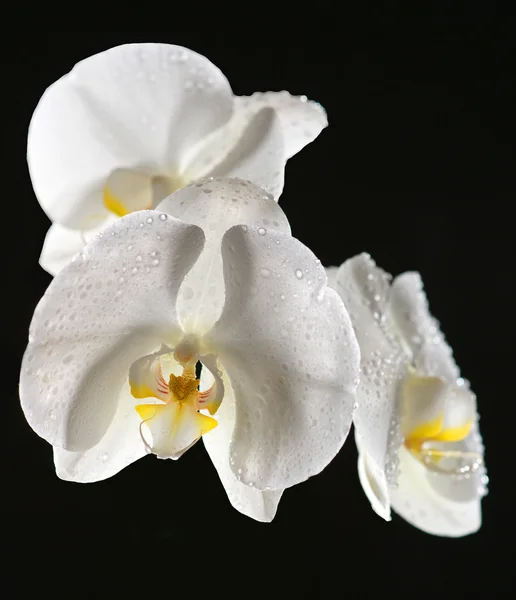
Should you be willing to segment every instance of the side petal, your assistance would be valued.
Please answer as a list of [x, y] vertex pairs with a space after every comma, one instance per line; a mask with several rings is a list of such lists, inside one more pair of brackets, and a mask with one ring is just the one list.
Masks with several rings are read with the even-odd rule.
[[[368, 457], [371, 471], [386, 471], [389, 483], [395, 482], [397, 469], [397, 453], [401, 438], [397, 399], [399, 386], [407, 372], [408, 360], [390, 329], [386, 309], [389, 292], [389, 276], [377, 266], [368, 254], [361, 254], [350, 259], [341, 265], [336, 276], [336, 288], [348, 311], [359, 343], [361, 355], [361, 375], [357, 398], [357, 409], [354, 415], [357, 442], [362, 450]], [[384, 501], [382, 510], [386, 514], [388, 510], [388, 502]]]
[[327, 116], [324, 109], [319, 103], [309, 100], [304, 96], [294, 96], [285, 91], [278, 92], [257, 92], [250, 96], [236, 97], [235, 115], [234, 119], [238, 118], [237, 115], [249, 119], [252, 114], [264, 107], [271, 107], [276, 111], [281, 125], [285, 146], [286, 157], [289, 158], [298, 153], [305, 146], [313, 141], [328, 124]]
[[346, 311], [336, 292], [327, 288], [324, 269], [314, 255], [296, 239], [278, 232], [237, 226], [226, 232], [222, 244], [226, 297], [223, 314], [204, 341], [217, 354], [233, 388], [236, 404], [236, 422], [230, 449], [232, 471], [243, 483], [262, 489], [282, 489], [296, 484], [319, 472], [333, 459], [346, 439], [351, 424], [359, 369], [359, 349]]
[[474, 533], [481, 527], [481, 512], [480, 499], [477, 489], [478, 483], [475, 477], [467, 479], [454, 479], [450, 476], [430, 472], [403, 447], [400, 450], [400, 470], [397, 489], [391, 491], [391, 505], [393, 510], [412, 525], [430, 534], [449, 537], [458, 537]]
[[184, 329], [201, 336], [210, 329], [220, 315], [224, 302], [225, 292], [220, 245], [223, 235], [232, 225], [243, 224], [258, 227], [265, 233], [266, 228], [291, 233], [288, 221], [283, 212], [271, 195], [250, 182], [234, 178], [214, 179], [209, 178], [186, 187], [171, 195], [159, 204], [157, 208], [185, 222], [197, 225], [205, 231], [206, 241], [204, 250], [196, 264], [187, 276], [179, 294], [178, 303], [178, 314]]
[[203, 231], [155, 211], [142, 211], [120, 219], [85, 247], [84, 251], [54, 279], [36, 308], [29, 331], [29, 343], [23, 358], [20, 380], [21, 403], [27, 420], [36, 433], [51, 443], [71, 451], [85, 451], [101, 440], [115, 414], [118, 395], [128, 375], [130, 365], [138, 358], [159, 348], [163, 341], [173, 347], [181, 334], [175, 307], [178, 290], [184, 277], [202, 251]]
[[389, 307], [390, 314], [400, 332], [407, 347], [413, 356], [414, 366], [423, 374], [441, 377], [451, 383], [455, 383], [460, 374], [453, 357], [452, 351], [440, 330], [439, 324], [430, 314], [427, 300], [419, 273], [407, 272], [395, 278], [392, 285]]
[[141, 419], [135, 409], [136, 400], [130, 393], [128, 382], [125, 382], [118, 397], [116, 412], [103, 437], [97, 444], [88, 450], [80, 452], [72, 452], [56, 446], [54, 448], [54, 460], [57, 476], [64, 480], [85, 483], [90, 483], [106, 479], [113, 476], [133, 462], [146, 455], [147, 451], [139, 432]]
[[181, 173], [193, 149], [199, 142], [229, 119], [233, 110], [233, 98], [229, 83], [219, 69], [201, 55], [181, 47], [162, 44], [145, 43], [122, 45], [90, 57], [78, 63], [73, 69], [46, 90], [34, 112], [29, 128], [27, 157], [34, 190], [42, 207], [52, 220], [74, 229], [85, 229], [85, 223], [93, 213], [105, 211], [102, 201], [104, 185], [111, 172], [120, 168], [141, 170], [150, 173]]

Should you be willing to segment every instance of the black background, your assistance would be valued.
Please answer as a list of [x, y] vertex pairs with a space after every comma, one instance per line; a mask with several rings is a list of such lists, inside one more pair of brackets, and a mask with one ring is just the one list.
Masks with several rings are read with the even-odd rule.
[[[194, 599], [205, 595], [278, 598], [375, 598], [380, 595], [427, 598], [511, 597], [513, 571], [516, 400], [514, 380], [514, 274], [513, 257], [515, 185], [514, 127], [514, 18], [467, 20], [407, 18], [369, 26], [317, 26], [301, 31], [293, 24], [277, 33], [263, 28], [258, 35], [229, 25], [226, 33], [214, 27], [171, 27], [170, 33], [36, 33], [2, 51], [4, 117], [3, 132], [3, 261], [8, 271], [2, 285], [4, 314], [2, 439], [3, 443], [2, 492], [5, 549], [28, 574], [50, 557], [53, 564], [37, 582], [43, 587], [65, 588], [65, 574], [76, 582], [70, 597], [133, 597], [133, 584], [144, 583], [147, 595], [176, 597], [183, 586]], [[455, 352], [457, 362], [478, 397], [491, 492], [483, 501], [483, 526], [479, 533], [460, 539], [433, 538], [396, 517], [387, 524], [373, 513], [357, 479], [355, 445], [351, 435], [337, 458], [318, 476], [286, 492], [272, 524], [256, 523], [232, 509], [202, 444], [198, 444], [176, 463], [146, 457], [105, 482], [84, 485], [62, 482], [54, 475], [51, 447], [30, 430], [20, 410], [17, 391], [18, 373], [32, 311], [51, 279], [36, 263], [49, 222], [32, 192], [25, 159], [27, 126], [43, 90], [81, 59], [117, 44], [141, 41], [173, 42], [201, 52], [224, 71], [236, 94], [285, 89], [319, 101], [327, 110], [330, 125], [319, 138], [289, 161], [281, 203], [295, 234], [326, 264], [338, 264], [360, 251], [368, 251], [382, 267], [395, 274], [407, 270], [421, 271], [432, 309]], [[114, 596], [96, 583], [97, 574], [121, 573]]]

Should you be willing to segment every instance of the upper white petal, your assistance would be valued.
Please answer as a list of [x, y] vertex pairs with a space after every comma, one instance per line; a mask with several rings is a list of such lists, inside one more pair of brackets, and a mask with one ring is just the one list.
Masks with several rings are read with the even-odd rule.
[[427, 300], [419, 273], [407, 272], [395, 278], [392, 285], [389, 306], [389, 312], [413, 358], [414, 365], [421, 374], [439, 376], [453, 384], [459, 376], [459, 370], [453, 358], [452, 351], [440, 330], [439, 324], [429, 311]]
[[117, 168], [134, 168], [153, 173], [174, 172], [178, 175], [191, 160], [192, 152], [199, 142], [229, 119], [233, 110], [233, 96], [228, 82], [219, 69], [201, 55], [181, 47], [162, 44], [145, 43], [119, 46], [85, 59], [46, 90], [37, 106], [30, 124], [28, 142], [28, 163], [35, 192], [43, 208], [52, 220], [76, 229], [87, 229], [88, 219], [95, 213], [105, 214], [102, 204], [102, 189], [110, 173]]
[[220, 315], [224, 303], [225, 289], [222, 269], [221, 240], [226, 231], [233, 226], [239, 224], [271, 228], [290, 234], [290, 227], [284, 214], [271, 195], [248, 181], [237, 179], [217, 179], [200, 181], [176, 192], [160, 203], [159, 209], [184, 221], [202, 227], [206, 236], [205, 248], [194, 267], [187, 276], [178, 296], [178, 314], [185, 331], [201, 335], [210, 329]]
[[[407, 371], [408, 360], [396, 339], [389, 330], [386, 313], [389, 288], [389, 279], [367, 254], [361, 254], [350, 259], [341, 265], [336, 277], [336, 287], [350, 315], [360, 347], [361, 357], [361, 376], [357, 394], [357, 409], [354, 416], [357, 442], [364, 453], [367, 454], [370, 471], [384, 473], [386, 466], [392, 469], [395, 476], [395, 459], [399, 443], [397, 391], [400, 383]], [[388, 493], [381, 494], [382, 510], [384, 515], [388, 514]]]
[[203, 233], [199, 228], [179, 222], [165, 214], [154, 211], [141, 211], [120, 219], [86, 247], [52, 282], [35, 310], [29, 333], [29, 343], [23, 359], [20, 381], [20, 398], [27, 420], [37, 433], [51, 443], [72, 451], [85, 451], [101, 440], [116, 412], [118, 395], [127, 377], [130, 365], [138, 358], [159, 348], [162, 342], [169, 342], [172, 347], [181, 332], [175, 306], [180, 283], [203, 249]]
[[[224, 399], [216, 415], [218, 426], [202, 437], [207, 451], [217, 471], [228, 497], [233, 507], [240, 512], [256, 520], [269, 523], [274, 518], [283, 490], [261, 490], [246, 485], [238, 480], [232, 472], [229, 461], [230, 455], [230, 443], [235, 425], [236, 411], [235, 400], [231, 385], [226, 385]], [[201, 386], [205, 383], [206, 377], [204, 368], [201, 374]]]
[[242, 482], [263, 489], [282, 489], [300, 482], [321, 471], [334, 457], [346, 439], [351, 424], [359, 367], [358, 346], [346, 311], [336, 292], [327, 288], [324, 269], [314, 255], [298, 241], [288, 235], [267, 229], [237, 226], [227, 232], [222, 243], [226, 297], [223, 313], [206, 340], [218, 357], [230, 380], [236, 399], [236, 421], [231, 446], [231, 469]]

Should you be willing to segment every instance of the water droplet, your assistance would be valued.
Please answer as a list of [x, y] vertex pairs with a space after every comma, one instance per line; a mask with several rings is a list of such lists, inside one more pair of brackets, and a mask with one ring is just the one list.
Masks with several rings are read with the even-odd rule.
[[266, 233], [266, 229], [262, 227], [258, 228], [258, 234], [262, 236], [264, 236]]
[[151, 224], [153, 222], [153, 218], [152, 217], [148, 217], [146, 220], [147, 224]]
[[296, 269], [295, 274], [297, 279], [299, 279], [299, 280], [303, 278], [303, 274], [301, 270], [300, 269]]
[[107, 461], [109, 457], [108, 453], [103, 453], [102, 456], [102, 461], [105, 462]]
[[163, 221], [167, 220], [167, 215], [165, 214], [161, 214], [160, 217], [159, 217], [161, 221]]
[[143, 261], [142, 260], [142, 256], [140, 255], [139, 255], [136, 257], [136, 261], [139, 262]]

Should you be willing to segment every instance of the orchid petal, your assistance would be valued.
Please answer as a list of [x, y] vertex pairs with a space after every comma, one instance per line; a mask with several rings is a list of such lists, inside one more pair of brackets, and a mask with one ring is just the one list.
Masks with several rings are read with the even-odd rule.
[[85, 229], [92, 214], [107, 212], [103, 206], [103, 188], [110, 174], [118, 168], [135, 169], [148, 174], [173, 173], [180, 176], [198, 143], [226, 122], [232, 114], [234, 101], [229, 83], [219, 69], [201, 55], [181, 47], [162, 44], [145, 43], [119, 46], [85, 59], [46, 90], [35, 110], [29, 129], [28, 146], [28, 163], [35, 192], [43, 208], [52, 220], [74, 229]]
[[321, 471], [334, 457], [346, 439], [351, 424], [359, 369], [359, 350], [347, 313], [337, 294], [327, 288], [324, 269], [314, 255], [296, 239], [277, 231], [236, 226], [225, 234], [222, 244], [226, 290], [226, 302], [220, 319], [205, 339], [206, 346], [214, 348], [232, 386], [236, 403], [236, 420], [230, 451], [230, 465], [234, 474], [242, 483], [262, 489], [282, 489], [296, 484]]
[[[362, 452], [367, 453], [368, 471], [374, 473], [383, 473], [387, 467], [395, 478], [395, 465], [399, 443], [398, 420], [397, 389], [407, 371], [408, 361], [396, 339], [389, 331], [386, 314], [389, 286], [389, 280], [384, 271], [377, 267], [369, 255], [361, 254], [348, 260], [340, 267], [336, 277], [336, 288], [348, 311], [359, 343], [361, 355], [361, 379], [357, 394], [357, 408], [354, 415], [357, 443]], [[379, 499], [383, 504], [381, 509], [377, 510], [384, 518], [389, 513], [388, 494], [384, 491]], [[378, 485], [384, 490], [385, 482], [380, 481]]]
[[246, 180], [229, 179], [209, 179], [195, 183], [178, 191], [161, 202], [157, 208], [183, 221], [197, 225], [204, 230], [206, 237], [205, 249], [194, 267], [187, 276], [180, 290], [177, 304], [179, 317], [184, 329], [200, 336], [210, 329], [221, 313], [225, 295], [220, 246], [223, 235], [232, 225], [243, 224], [265, 228], [272, 228], [290, 234], [290, 227], [284, 214], [271, 195]]
[[442, 377], [450, 383], [455, 383], [460, 374], [454, 360], [452, 351], [440, 330], [438, 322], [430, 314], [420, 275], [413, 272], [407, 272], [395, 278], [392, 285], [389, 307], [390, 314], [401, 334], [406, 345], [413, 357], [413, 363], [417, 370], [422, 374]]
[[283, 189], [286, 158], [284, 148], [284, 142], [278, 117], [272, 109], [266, 108], [255, 114], [244, 131], [242, 136], [222, 162], [217, 165], [208, 174], [212, 176], [227, 176], [243, 178], [251, 181], [273, 195], [276, 199], [280, 196]]
[[84, 451], [99, 443], [115, 415], [119, 393], [127, 377], [130, 365], [140, 356], [155, 351], [163, 341], [173, 347], [182, 334], [175, 307], [179, 286], [203, 248], [203, 233], [199, 228], [179, 222], [165, 214], [154, 211], [141, 211], [120, 219], [85, 248], [52, 282], [35, 310], [29, 333], [29, 343], [23, 359], [20, 386], [21, 404], [28, 422], [39, 435], [51, 443], [71, 451]]
[[307, 100], [306, 96], [294, 96], [285, 91], [277, 92], [256, 93], [251, 96], [236, 97], [235, 116], [233, 120], [245, 120], [264, 107], [272, 107], [278, 115], [285, 143], [286, 159], [296, 154], [305, 146], [313, 141], [328, 124], [326, 113], [322, 106], [316, 102]]
[[[223, 403], [217, 413], [218, 427], [203, 436], [204, 445], [216, 469], [231, 504], [238, 511], [258, 521], [269, 522], [273, 520], [282, 494], [282, 490], [271, 490], [263, 491], [246, 485], [237, 480], [230, 467], [230, 443], [235, 425], [236, 411], [234, 394], [230, 385], [226, 385]], [[207, 381], [212, 382], [214, 377], [207, 377], [204, 368], [201, 374], [201, 387], [205, 386]]]

